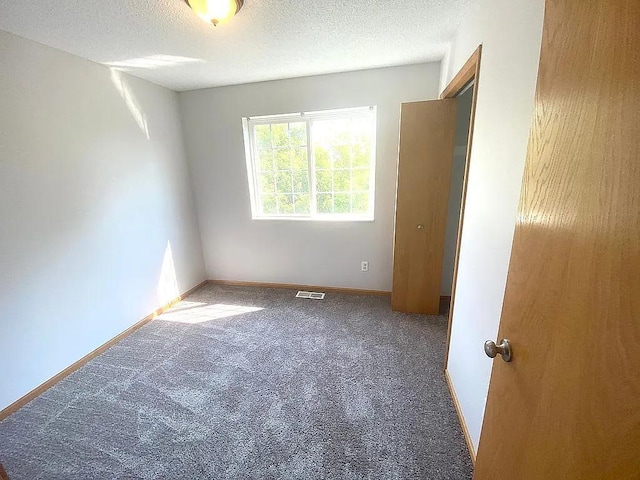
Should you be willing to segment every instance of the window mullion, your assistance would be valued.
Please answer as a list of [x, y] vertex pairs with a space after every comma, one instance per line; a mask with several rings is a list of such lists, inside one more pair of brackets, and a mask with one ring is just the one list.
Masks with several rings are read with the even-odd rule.
[[315, 159], [313, 154], [312, 141], [312, 123], [309, 117], [305, 118], [307, 129], [307, 150], [309, 174], [310, 200], [310, 216], [317, 216], [316, 182], [315, 165]]
[[354, 213], [353, 212], [353, 164], [354, 146], [353, 123], [353, 119], [350, 119], [349, 125], [350, 131], [350, 152], [349, 171], [350, 183], [349, 188], [350, 214]]
[[256, 136], [255, 125], [251, 125], [249, 128], [250, 132], [251, 150], [253, 154], [251, 161], [253, 173], [254, 197], [255, 211], [262, 215], [264, 210], [260, 180], [259, 175], [260, 177], [258, 162], [258, 153]]
[[278, 175], [279, 171], [276, 167], [275, 150], [273, 139], [273, 125], [269, 124], [270, 137], [271, 141], [271, 150], [272, 166], [274, 174], [274, 189], [276, 205], [276, 215], [281, 215], [280, 208], [280, 203], [279, 199], [280, 195], [278, 191], [277, 180], [278, 182]]

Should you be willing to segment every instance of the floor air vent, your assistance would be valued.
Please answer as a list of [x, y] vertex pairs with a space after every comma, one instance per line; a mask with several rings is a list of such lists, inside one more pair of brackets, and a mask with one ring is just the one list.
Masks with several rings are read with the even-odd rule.
[[321, 300], [325, 298], [325, 293], [314, 292], [302, 291], [298, 291], [296, 298], [301, 298], [312, 299]]

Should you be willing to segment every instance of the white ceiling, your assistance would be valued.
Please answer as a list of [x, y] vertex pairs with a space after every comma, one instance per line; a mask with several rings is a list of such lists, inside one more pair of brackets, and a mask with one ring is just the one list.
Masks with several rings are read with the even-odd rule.
[[94, 61], [119, 68], [137, 76], [178, 91], [218, 86], [440, 60], [471, 0], [245, 0], [245, 7], [228, 23], [214, 27], [201, 21], [182, 0], [1, 0], [0, 5], [0, 29], [10, 32]]

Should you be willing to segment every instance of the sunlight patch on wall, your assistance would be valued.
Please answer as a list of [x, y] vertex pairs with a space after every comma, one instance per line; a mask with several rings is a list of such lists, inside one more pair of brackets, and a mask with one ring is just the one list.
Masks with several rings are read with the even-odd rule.
[[154, 69], [172, 67], [183, 65], [189, 63], [203, 63], [204, 60], [195, 58], [158, 54], [149, 56], [130, 59], [120, 61], [106, 62], [105, 65], [117, 69], [126, 71], [134, 69]]
[[178, 306], [159, 316], [157, 320], [167, 321], [188, 324], [198, 324], [217, 319], [226, 318], [259, 311], [264, 309], [259, 307], [242, 306], [222, 304], [204, 304], [207, 306], [198, 306], [198, 302], [181, 302]]
[[115, 69], [111, 68], [111, 80], [125, 102], [128, 109], [141, 130], [145, 135], [147, 139], [150, 139], [146, 117], [143, 112], [131, 89], [127, 84], [121, 73]]
[[157, 294], [160, 305], [165, 305], [173, 301], [180, 295], [178, 287], [173, 256], [170, 242], [168, 242], [165, 251], [160, 276], [157, 288]]

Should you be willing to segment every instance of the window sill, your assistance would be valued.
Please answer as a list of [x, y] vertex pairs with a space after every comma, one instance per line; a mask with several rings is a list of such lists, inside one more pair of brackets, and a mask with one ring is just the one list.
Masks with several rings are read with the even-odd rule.
[[283, 221], [306, 222], [329, 222], [350, 223], [348, 222], [357, 223], [371, 223], [375, 221], [374, 217], [365, 216], [359, 217], [349, 216], [351, 217], [329, 216], [324, 216], [310, 217], [302, 216], [298, 217], [292, 216], [253, 216], [251, 220], [262, 221]]

